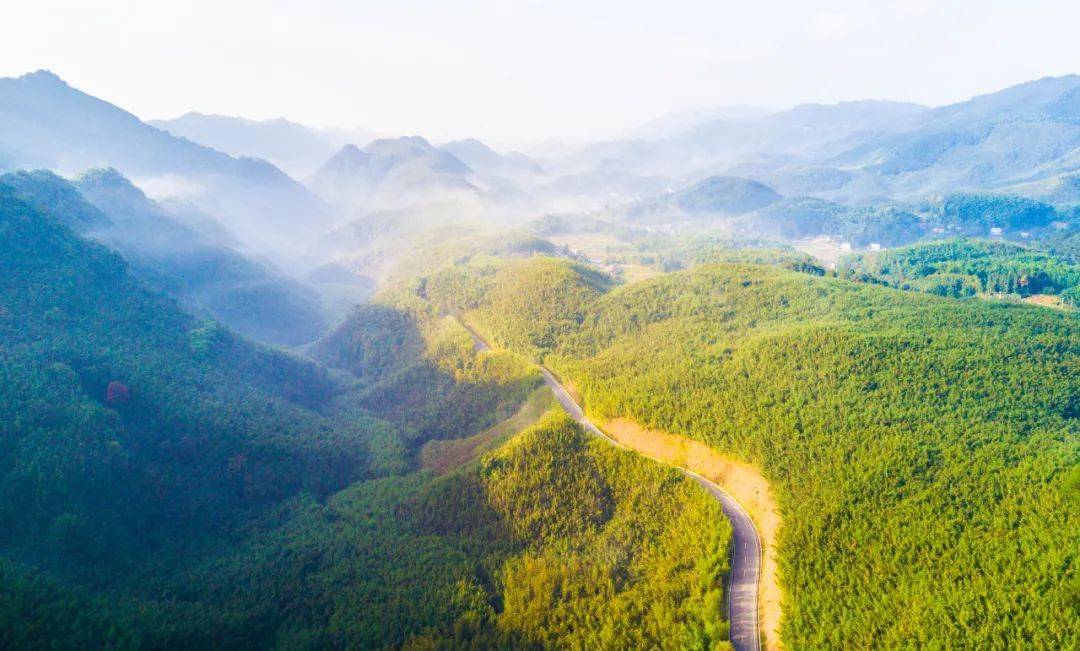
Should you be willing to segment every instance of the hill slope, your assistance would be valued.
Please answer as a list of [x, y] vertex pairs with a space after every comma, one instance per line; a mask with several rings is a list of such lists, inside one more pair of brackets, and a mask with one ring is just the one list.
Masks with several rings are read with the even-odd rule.
[[194, 312], [205, 311], [246, 335], [265, 342], [289, 345], [304, 344], [320, 335], [325, 324], [314, 292], [204, 235], [179, 221], [114, 170], [96, 170], [81, 177], [75, 186], [49, 172], [17, 173], [0, 176], [0, 183], [14, 188], [21, 198], [73, 228], [77, 232], [93, 238], [123, 255], [143, 279], [177, 298]]
[[[1076, 512], [1065, 506], [1063, 482], [1080, 455], [1077, 407], [1080, 402], [1080, 335], [1074, 318], [1047, 310], [955, 301], [754, 266], [706, 266], [610, 291], [580, 291], [571, 267], [554, 274], [547, 261], [448, 272], [427, 282], [431, 299], [460, 308], [498, 344], [539, 356], [578, 389], [590, 414], [598, 418], [629, 417], [648, 427], [688, 435], [759, 466], [776, 489], [784, 519], [779, 545], [781, 580], [786, 596], [782, 637], [792, 647], [854, 647], [886, 644], [1070, 647], [1080, 636], [1075, 619], [1058, 616], [1076, 607], [1072, 568], [1078, 555]], [[1031, 585], [1041, 585], [1038, 599], [1029, 598]]]
[[477, 189], [466, 180], [474, 171], [449, 152], [436, 148], [419, 136], [394, 139], [377, 140], [360, 149], [354, 145], [347, 145], [322, 165], [310, 179], [309, 185], [325, 199], [343, 206], [383, 206], [446, 200], [449, 196], [474, 194]]
[[[425, 436], [462, 436], [501, 417], [489, 401], [452, 422], [447, 420], [470, 394], [509, 401], [535, 384], [535, 372], [512, 355], [477, 354], [465, 330], [429, 311], [412, 312], [419, 338], [394, 347], [403, 321], [388, 319], [370, 329], [370, 348], [346, 329], [338, 359], [358, 372], [355, 389], [333, 381], [319, 367], [245, 342], [211, 322], [199, 322], [131, 275], [122, 259], [18, 199], [11, 187], [0, 184], [0, 419], [6, 424], [0, 442], [0, 647], [218, 648], [286, 646], [368, 648], [390, 646], [654, 646], [673, 639], [685, 646], [724, 648], [722, 585], [729, 532], [714, 500], [675, 473], [593, 441], [564, 418], [550, 418], [505, 446], [442, 477], [418, 471], [412, 453]], [[355, 404], [368, 399], [401, 424], [399, 428], [369, 416]], [[429, 367], [463, 376], [438, 384], [412, 369]]]
[[866, 141], [838, 157], [836, 162], [848, 166], [855, 164], [882, 175], [895, 191], [905, 193], [928, 190], [994, 188], [1013, 183], [1049, 178], [1078, 169], [1080, 160], [1080, 76], [1072, 75], [1033, 81], [927, 112], [916, 129]]
[[73, 570], [137, 560], [150, 551], [178, 546], [196, 532], [217, 535], [229, 528], [237, 514], [306, 489], [325, 493], [365, 474], [367, 422], [332, 430], [313, 409], [327, 404], [333, 388], [323, 371], [309, 364], [247, 343], [214, 324], [197, 321], [131, 276], [121, 257], [78, 238], [60, 224], [18, 200], [7, 186], [0, 185], [0, 341], [4, 347], [2, 399], [6, 428], [0, 465], [3, 512], [0, 545], [34, 555], [65, 552]]

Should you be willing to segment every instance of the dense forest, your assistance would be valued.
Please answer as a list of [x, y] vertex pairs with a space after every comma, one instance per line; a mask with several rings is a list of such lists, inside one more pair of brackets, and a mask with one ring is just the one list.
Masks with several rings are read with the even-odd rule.
[[595, 418], [630, 417], [647, 426], [688, 435], [759, 466], [775, 487], [784, 517], [779, 543], [781, 583], [786, 595], [782, 637], [792, 648], [859, 648], [875, 646], [1069, 647], [1080, 637], [1076, 583], [1080, 524], [1066, 494], [1066, 477], [1079, 461], [1080, 331], [1073, 316], [1024, 306], [953, 300], [753, 265], [708, 265], [611, 290], [593, 280], [585, 269], [558, 260], [462, 266], [431, 277], [423, 288], [432, 302], [457, 311], [500, 346], [539, 358], [573, 383]]
[[913, 289], [949, 297], [988, 296], [1008, 296], [1025, 297], [1043, 294], [1060, 296], [1064, 303], [1074, 306], [1080, 304], [1080, 266], [1040, 251], [1004, 242], [969, 240], [952, 240], [911, 246], [884, 252], [851, 256], [842, 260], [836, 270], [840, 277], [883, 284], [904, 289]]
[[[312, 348], [332, 369], [248, 342], [224, 326], [188, 315], [176, 301], [132, 273], [123, 259], [22, 200], [14, 189], [0, 184], [0, 416], [5, 424], [0, 442], [0, 648], [410, 647], [722, 648], [726, 645], [723, 588], [730, 532], [716, 502], [682, 475], [588, 437], [568, 418], [553, 411], [528, 428], [551, 403], [536, 400], [537, 371], [511, 352], [476, 352], [466, 331], [409, 290], [389, 291]], [[419, 467], [420, 448], [434, 438], [457, 440], [495, 425], [508, 432], [482, 451], [442, 465], [442, 475]]]
[[827, 235], [848, 242], [857, 247], [866, 247], [873, 243], [890, 246], [908, 243], [924, 235], [929, 227], [918, 216], [903, 208], [889, 205], [862, 207], [852, 207], [812, 197], [791, 197], [782, 200], [745, 217], [741, 220], [745, 227], [767, 236], [789, 240]]

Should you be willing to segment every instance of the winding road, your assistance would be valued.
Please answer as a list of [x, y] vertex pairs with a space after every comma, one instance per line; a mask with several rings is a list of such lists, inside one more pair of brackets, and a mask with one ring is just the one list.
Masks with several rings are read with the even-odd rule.
[[[761, 543], [756, 527], [746, 511], [734, 498], [713, 482], [690, 470], [675, 466], [679, 470], [700, 484], [721, 503], [723, 513], [730, 522], [733, 530], [731, 568], [728, 596], [728, 619], [730, 623], [730, 639], [736, 651], [757, 651], [761, 650], [758, 595], [761, 566]], [[588, 432], [614, 445], [666, 465], [670, 465], [663, 461], [629, 448], [606, 434], [588, 419], [579, 405], [552, 372], [542, 365], [538, 367], [545, 382], [567, 413]], [[478, 351], [489, 351], [492, 347], [458, 317], [459, 323], [469, 332]]]

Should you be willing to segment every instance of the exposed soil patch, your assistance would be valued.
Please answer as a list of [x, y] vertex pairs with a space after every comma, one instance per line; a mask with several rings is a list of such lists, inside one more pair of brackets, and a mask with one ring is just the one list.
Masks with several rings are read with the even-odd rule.
[[1065, 303], [1059, 296], [1043, 294], [1036, 294], [1024, 298], [1023, 302], [1027, 304], [1031, 304], [1067, 311], [1072, 311], [1076, 309]]

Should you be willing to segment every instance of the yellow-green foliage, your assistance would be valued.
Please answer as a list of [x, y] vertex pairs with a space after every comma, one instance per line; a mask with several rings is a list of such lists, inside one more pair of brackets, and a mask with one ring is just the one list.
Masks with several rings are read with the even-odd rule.
[[[1076, 610], [1074, 580], [1080, 549], [1080, 516], [1063, 498], [1064, 474], [1080, 460], [1080, 328], [1073, 316], [1018, 306], [968, 303], [755, 266], [707, 266], [599, 294], [532, 291], [544, 279], [557, 278], [562, 286], [571, 267], [550, 262], [504, 267], [501, 281], [517, 287], [516, 305], [546, 300], [552, 304], [527, 314], [506, 309], [506, 296], [493, 287], [487, 297], [473, 298], [466, 318], [487, 328], [489, 335], [528, 354], [537, 354], [577, 386], [589, 411], [601, 417], [627, 416], [649, 426], [685, 434], [759, 465], [773, 484], [784, 515], [778, 553], [786, 596], [782, 637], [794, 648], [893, 646], [1070, 647], [1080, 641], [1080, 619], [1062, 615]], [[546, 312], [575, 314], [576, 329], [562, 319], [549, 329], [534, 321]], [[432, 297], [453, 305], [453, 294]]]
[[[676, 472], [588, 436], [563, 413], [553, 414], [468, 470], [442, 478], [410, 505], [409, 514], [429, 532], [452, 533], [464, 540], [482, 533], [489, 541], [505, 536], [508, 553], [490, 555], [482, 564], [494, 573], [489, 601], [499, 607], [471, 611], [452, 628], [457, 642], [483, 646], [540, 646], [546, 648], [724, 648], [727, 636], [722, 594], [731, 531], [715, 500]], [[423, 642], [442, 648], [449, 640], [446, 633], [430, 633]], [[486, 513], [487, 517], [470, 524], [468, 518]]]
[[[549, 258], [538, 258], [533, 260], [508, 262], [501, 265], [457, 268], [445, 271], [428, 280], [424, 288], [426, 294], [438, 307], [470, 309], [482, 300], [486, 309], [475, 315], [482, 320], [481, 325], [494, 336], [498, 345], [534, 355], [541, 350], [551, 348], [561, 336], [576, 331], [584, 317], [582, 308], [608, 287], [608, 278], [585, 267]], [[515, 327], [503, 327], [503, 323], [512, 323]]]

